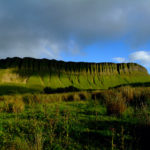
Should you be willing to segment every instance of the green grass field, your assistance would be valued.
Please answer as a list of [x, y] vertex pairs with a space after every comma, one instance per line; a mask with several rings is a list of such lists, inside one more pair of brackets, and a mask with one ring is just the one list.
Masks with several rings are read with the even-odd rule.
[[150, 88], [140, 88], [122, 87], [113, 90], [109, 90], [88, 92], [81, 92], [57, 94], [21, 94], [0, 96], [0, 149], [5, 150], [46, 150], [50, 149], [61, 150], [73, 150], [85, 150], [124, 150], [144, 150], [149, 143], [150, 134], [150, 108]]
[[[150, 82], [150, 76], [147, 71], [144, 67], [134, 63], [123, 63], [119, 64], [111, 63], [85, 63], [81, 62], [77, 63], [73, 62], [67, 62], [52, 60], [43, 59], [25, 58], [21, 58], [13, 57], [15, 58], [0, 59], [0, 86], [4, 87], [6, 84], [6, 87], [14, 85], [16, 91], [18, 86], [26, 92], [29, 88], [31, 90], [42, 91], [44, 87], [50, 87], [54, 89], [58, 88], [62, 88], [66, 87], [73, 86], [81, 90], [94, 89], [107, 89], [111, 87], [115, 87], [120, 85], [125, 84], [141, 83]], [[0, 96], [3, 93], [0, 88]], [[18, 93], [20, 92], [18, 89]]]
[[137, 64], [131, 63], [126, 64], [102, 63], [97, 64], [93, 63], [77, 63], [52, 60], [27, 58], [8, 58], [0, 61], [0, 150], [145, 150], [149, 147], [150, 131], [150, 76], [145, 68]]
[[121, 85], [140, 83], [146, 83], [150, 82], [150, 76], [147, 74], [134, 74], [134, 73], [130, 75], [126, 74], [127, 75], [119, 74], [113, 75], [85, 74], [85, 75], [81, 73], [81, 74], [74, 75], [76, 74], [66, 74], [66, 73], [58, 75], [45, 75], [37, 74], [29, 76], [23, 77], [22, 77], [17, 74], [13, 72], [13, 69], [0, 69], [0, 95], [6, 94], [21, 93], [19, 94], [28, 93], [32, 93], [37, 92], [41, 93], [45, 87], [50, 87], [54, 89], [61, 88], [59, 87], [65, 88], [63, 87], [73, 86], [81, 90], [85, 90], [90, 89], [94, 90], [99, 89], [107, 89], [111, 87], [115, 87]]

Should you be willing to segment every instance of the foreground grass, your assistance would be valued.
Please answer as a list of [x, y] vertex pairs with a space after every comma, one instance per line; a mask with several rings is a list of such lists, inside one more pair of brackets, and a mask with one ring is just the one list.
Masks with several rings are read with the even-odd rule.
[[[23, 113], [15, 114], [2, 113], [1, 116], [1, 149], [43, 149], [95, 149], [95, 148], [99, 149], [102, 147], [107, 148], [111, 147], [111, 129], [107, 127], [101, 130], [97, 129], [100, 127], [99, 121], [103, 123], [103, 127], [109, 119], [109, 123], [116, 121], [120, 121], [114, 117], [110, 117], [106, 116], [106, 109], [98, 104], [97, 108], [95, 110], [95, 105], [91, 106], [91, 103], [87, 102], [60, 102], [59, 104], [55, 103], [47, 105], [37, 105], [30, 107], [26, 108], [26, 109]], [[100, 139], [96, 139], [99, 135]], [[103, 142], [98, 140], [103, 140]], [[24, 145], [22, 148], [22, 144]], [[102, 138], [105, 137], [106, 139]]]
[[[142, 89], [127, 88], [121, 89], [117, 89], [114, 91], [111, 90], [102, 92], [88, 93], [75, 93], [44, 95], [35, 95], [9, 96], [1, 97], [0, 104], [0, 149], [5, 150], [41, 150], [56, 149], [61, 150], [66, 149], [70, 150], [74, 149], [107, 150], [131, 150], [137, 150], [146, 149], [147, 144], [149, 146], [150, 130], [149, 114], [150, 114], [148, 102], [149, 102], [148, 96], [145, 92], [146, 98], [142, 97], [141, 93], [143, 93]], [[136, 105], [138, 100], [144, 100], [140, 106]], [[124, 101], [125, 95], [128, 102]], [[135, 91], [139, 92], [134, 93]]]

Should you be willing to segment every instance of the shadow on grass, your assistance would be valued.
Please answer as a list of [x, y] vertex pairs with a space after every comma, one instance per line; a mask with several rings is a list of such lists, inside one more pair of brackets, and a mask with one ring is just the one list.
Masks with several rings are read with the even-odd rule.
[[[143, 125], [131, 123], [130, 122], [114, 121], [93, 121], [95, 120], [91, 121], [84, 122], [84, 127], [88, 129], [87, 131], [81, 131], [80, 135], [77, 137], [76, 138], [73, 134], [72, 137], [73, 138], [83, 145], [87, 145], [87, 143], [94, 148], [99, 149], [100, 147], [106, 149], [111, 149], [112, 145], [112, 130], [114, 130], [114, 136], [113, 138], [115, 146], [117, 149], [121, 149], [122, 146], [124, 146], [124, 150], [134, 149], [139, 150], [145, 150], [149, 146], [150, 132], [150, 126]], [[123, 129], [123, 134], [122, 131], [122, 127]], [[125, 143], [124, 144], [124, 145], [121, 144]]]
[[45, 87], [44, 90], [45, 95], [46, 94], [59, 93], [63, 93], [72, 92], [76, 92], [81, 91], [79, 89], [73, 86], [68, 86], [70, 87], [58, 88], [54, 89], [50, 87]]
[[0, 96], [5, 95], [21, 94], [30, 93], [37, 93], [41, 91], [34, 89], [21, 86], [13, 85], [0, 85]]
[[140, 82], [135, 83], [125, 84], [118, 85], [114, 87], [109, 88], [109, 89], [122, 87], [126, 86], [137, 87], [150, 87], [150, 82], [142, 82], [144, 83]]

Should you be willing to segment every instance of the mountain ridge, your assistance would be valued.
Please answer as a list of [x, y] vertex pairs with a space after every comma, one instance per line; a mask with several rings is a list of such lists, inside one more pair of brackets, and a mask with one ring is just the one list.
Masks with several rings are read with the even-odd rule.
[[134, 63], [106, 63], [108, 62], [103, 63], [99, 63], [77, 62], [69, 62], [45, 59], [39, 59], [28, 57], [23, 58], [16, 57], [12, 58], [0, 59], [0, 84], [18, 84], [22, 86], [26, 86], [26, 87], [43, 89], [45, 87], [57, 88], [62, 87], [72, 86], [76, 87], [80, 89], [105, 89], [119, 85], [124, 84], [148, 82], [150, 81], [150, 77], [146, 69], [142, 66], [138, 64]]
[[[3, 69], [12, 68], [16, 68], [22, 70], [29, 70], [33, 69], [33, 71], [40, 71], [39, 69], [43, 70], [46, 69], [53, 71], [55, 65], [55, 67], [57, 66], [54, 71], [58, 71], [57, 69], [64, 69], [67, 71], [79, 71], [79, 72], [83, 70], [88, 72], [88, 68], [91, 73], [95, 71], [96, 72], [103, 72], [112, 71], [116, 69], [118, 72], [119, 73], [124, 70], [124, 74], [126, 70], [127, 71], [141, 71], [147, 73], [147, 70], [142, 66], [136, 63], [118, 63], [104, 62], [100, 63], [88, 62], [74, 62], [70, 61], [66, 62], [61, 60], [57, 60], [53, 59], [51, 60], [43, 58], [44, 59], [39, 59], [28, 57], [21, 58], [17, 57], [13, 57], [13, 58], [0, 59], [0, 68]], [[60, 71], [62, 70], [58, 70]], [[87, 70], [84, 70], [85, 69]]]

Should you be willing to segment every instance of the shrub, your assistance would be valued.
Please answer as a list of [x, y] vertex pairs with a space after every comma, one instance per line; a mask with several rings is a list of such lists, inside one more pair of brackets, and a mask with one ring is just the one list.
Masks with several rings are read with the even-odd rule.
[[71, 92], [79, 91], [79, 89], [73, 86], [68, 86], [70, 87], [61, 88], [53, 89], [49, 87], [45, 87], [44, 89], [44, 93], [49, 94], [54, 93], [58, 93]]
[[49, 87], [45, 87], [44, 89], [44, 93], [48, 94], [53, 93], [53, 89]]
[[38, 103], [40, 103], [41, 102], [39, 98], [37, 97], [39, 96], [33, 95], [27, 95], [23, 96], [23, 101], [25, 104], [32, 105]]
[[80, 94], [75, 93], [73, 96], [73, 100], [78, 101], [82, 100], [81, 99], [79, 95]]
[[144, 91], [138, 91], [140, 90], [134, 92], [133, 102], [132, 100], [130, 103], [131, 105], [136, 107], [141, 108], [143, 107], [144, 104], [145, 106], [148, 100], [148, 96], [146, 92]]
[[78, 93], [73, 93], [75, 94], [66, 94], [62, 95], [62, 101], [77, 101], [81, 100], [81, 99]]
[[87, 96], [83, 93], [79, 93], [80, 100], [86, 100], [87, 98]]
[[72, 95], [64, 95], [63, 97], [62, 95], [62, 100], [65, 101], [73, 101], [74, 100], [74, 96]]
[[107, 104], [107, 112], [109, 115], [113, 114], [118, 116], [119, 115], [120, 115], [125, 111], [126, 107], [125, 103], [122, 101], [109, 101]]
[[4, 112], [13, 113], [18, 113], [24, 111], [24, 109], [25, 107], [23, 102], [22, 99], [16, 99], [12, 100], [7, 100], [6, 103], [5, 101], [3, 106], [2, 109]]
[[126, 100], [127, 103], [131, 103], [129, 102], [133, 101], [134, 97], [134, 93], [135, 89], [129, 86], [124, 86], [126, 87], [122, 87], [117, 90], [122, 93], [122, 95]]
[[92, 97], [93, 100], [99, 100], [97, 101], [101, 104], [105, 104], [106, 102], [106, 100], [108, 96], [107, 97], [108, 92], [107, 91], [105, 92], [99, 92], [93, 93], [91, 97]]
[[126, 105], [125, 100], [122, 95], [122, 93], [114, 91], [109, 91], [106, 96], [107, 97], [106, 102], [107, 114], [109, 115], [113, 115], [111, 114], [119, 116], [123, 114], [123, 113], [126, 109]]

